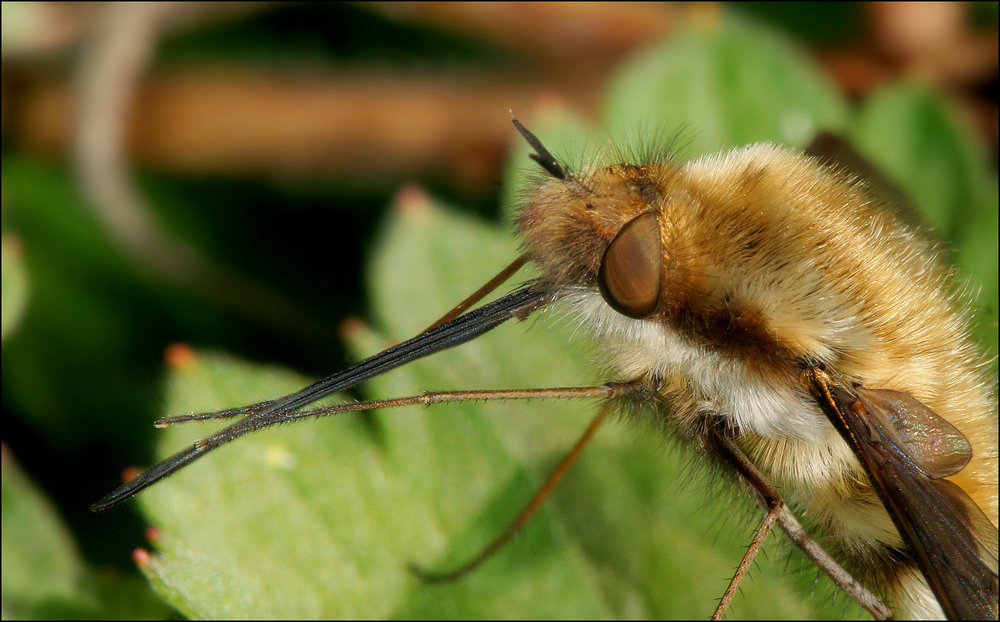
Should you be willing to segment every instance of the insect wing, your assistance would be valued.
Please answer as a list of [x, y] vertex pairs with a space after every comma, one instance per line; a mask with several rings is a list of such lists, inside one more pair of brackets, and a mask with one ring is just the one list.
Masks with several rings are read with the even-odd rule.
[[855, 388], [856, 392], [869, 418], [883, 427], [904, 449], [907, 457], [929, 478], [938, 479], [956, 474], [967, 465], [972, 456], [971, 446], [965, 436], [949, 422], [937, 415], [913, 397], [898, 391]]
[[[811, 389], [824, 412], [848, 443], [865, 469], [876, 491], [901, 535], [913, 551], [916, 561], [949, 619], [988, 619], [997, 617], [997, 576], [995, 563], [991, 567], [983, 559], [981, 550], [995, 551], [996, 529], [969, 496], [958, 486], [939, 477], [957, 472], [968, 461], [967, 442], [958, 431], [912, 397], [897, 392], [855, 388], [830, 383], [817, 373], [813, 375]], [[921, 441], [938, 440], [938, 448], [913, 450]]]

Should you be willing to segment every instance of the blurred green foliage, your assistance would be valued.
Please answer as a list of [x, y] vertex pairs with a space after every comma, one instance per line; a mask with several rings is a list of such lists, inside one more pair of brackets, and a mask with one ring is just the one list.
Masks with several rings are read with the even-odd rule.
[[[5, 149], [3, 156], [3, 403], [6, 423], [3, 474], [3, 617], [164, 617], [169, 606], [191, 617], [708, 617], [751, 533], [754, 513], [728, 498], [740, 495], [702, 472], [685, 448], [667, 449], [643, 427], [607, 426], [523, 535], [482, 568], [457, 584], [426, 587], [405, 572], [409, 560], [444, 569], [462, 561], [501, 530], [585, 426], [594, 406], [577, 403], [462, 405], [343, 417], [288, 426], [241, 440], [140, 495], [133, 507], [91, 516], [88, 505], [109, 490], [124, 464], [147, 465], [207, 433], [197, 424], [155, 433], [149, 423], [158, 416], [237, 405], [292, 391], [308, 380], [417, 332], [513, 258], [517, 245], [505, 228], [485, 222], [439, 180], [424, 180], [446, 200], [427, 198], [385, 212], [395, 189], [284, 180], [194, 179], [143, 172], [142, 190], [168, 227], [214, 260], [253, 275], [328, 322], [331, 338], [316, 343], [248, 320], [146, 276], [123, 260], [88, 214], [67, 167]], [[997, 181], [983, 150], [942, 95], [916, 82], [893, 83], [852, 110], [802, 50], [772, 29], [728, 15], [722, 22], [691, 24], [628, 62], [608, 89], [600, 127], [591, 127], [561, 107], [544, 108], [525, 121], [553, 151], [570, 159], [603, 147], [606, 136], [633, 141], [642, 128], [683, 125], [681, 148], [689, 157], [758, 139], [802, 147], [817, 129], [841, 131], [909, 193], [952, 250], [961, 275], [978, 291], [976, 330], [990, 354], [997, 354]], [[159, 61], [164, 63], [223, 58], [275, 63], [461, 64], [513, 62], [489, 46], [393, 23], [355, 8], [299, 6], [168, 41]], [[363, 388], [366, 398], [406, 395], [425, 389], [582, 385], [602, 378], [566, 320], [548, 316], [525, 325], [509, 325], [462, 348], [408, 366]], [[773, 537], [732, 609], [732, 618], [855, 617], [857, 608], [832, 592], [794, 552], [786, 570], [787, 545]], [[152, 592], [130, 570], [130, 549], [146, 546], [142, 524], [158, 526], [157, 553], [144, 568]], [[176, 340], [197, 346], [196, 364], [164, 373], [162, 350]], [[529, 166], [524, 145], [516, 147], [503, 188], [505, 210]], [[849, 4], [795, 32], [819, 39], [818, 22], [838, 33], [855, 19]], [[375, 327], [350, 333], [344, 351], [333, 336], [341, 318], [363, 313]], [[281, 361], [299, 372], [244, 361]], [[478, 212], [494, 213], [494, 199], [483, 199]]]

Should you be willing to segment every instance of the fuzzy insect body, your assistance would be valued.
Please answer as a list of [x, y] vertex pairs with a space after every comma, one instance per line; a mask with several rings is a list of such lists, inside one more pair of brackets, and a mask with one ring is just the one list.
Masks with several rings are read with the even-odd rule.
[[[921, 572], [920, 561], [900, 534], [852, 449], [831, 422], [800, 376], [806, 367], [833, 370], [847, 384], [902, 392], [960, 431], [971, 446], [962, 468], [949, 477], [990, 520], [966, 523], [979, 531], [972, 555], [986, 559], [980, 584], [970, 589], [986, 591], [984, 615], [996, 617], [997, 438], [996, 403], [979, 352], [969, 337], [966, 304], [924, 236], [900, 223], [859, 184], [810, 157], [761, 143], [676, 166], [669, 161], [635, 165], [610, 165], [546, 180], [526, 197], [518, 222], [527, 254], [599, 339], [614, 377], [642, 380], [665, 425], [710, 447], [704, 431], [721, 427], [793, 505], [803, 510], [828, 545], [860, 579], [882, 592], [899, 617], [940, 617], [944, 613]], [[947, 446], [930, 451], [962, 452]]]

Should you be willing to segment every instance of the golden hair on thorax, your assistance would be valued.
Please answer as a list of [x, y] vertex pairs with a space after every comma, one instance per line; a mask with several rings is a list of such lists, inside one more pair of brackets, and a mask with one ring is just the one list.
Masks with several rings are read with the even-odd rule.
[[[825, 541], [856, 576], [882, 594], [898, 617], [996, 617], [997, 434], [996, 403], [983, 359], [969, 335], [968, 302], [925, 233], [901, 222], [864, 182], [813, 157], [768, 144], [756, 144], [682, 163], [605, 164], [558, 176], [527, 194], [518, 222], [526, 252], [592, 330], [620, 379], [635, 379], [658, 394], [656, 415], [712, 452], [714, 433], [730, 439], [785, 497], [808, 515]], [[830, 413], [863, 404], [862, 429], [840, 432]], [[843, 387], [852, 403], [826, 404], [821, 396], [829, 383]], [[915, 528], [897, 507], [920, 514], [946, 508], [950, 516], [930, 518]], [[951, 582], [920, 574], [928, 568], [963, 574]], [[940, 550], [928, 551], [917, 540], [947, 540]], [[858, 454], [879, 454], [869, 475]], [[882, 447], [892, 440], [897, 452]]]

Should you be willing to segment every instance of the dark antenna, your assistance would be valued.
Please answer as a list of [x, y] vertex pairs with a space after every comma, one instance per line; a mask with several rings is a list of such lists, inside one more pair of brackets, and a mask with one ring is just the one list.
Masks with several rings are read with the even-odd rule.
[[556, 179], [567, 181], [572, 177], [567, 171], [544, 146], [538, 138], [526, 128], [512, 115], [511, 120], [514, 126], [530, 146], [536, 152], [528, 156], [537, 163], [547, 172]]

